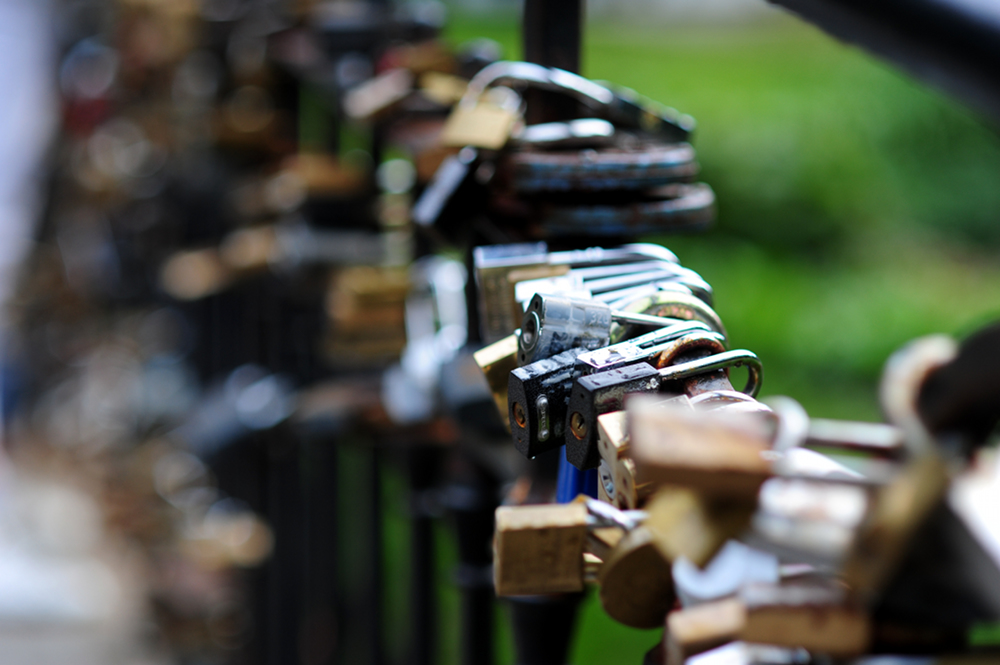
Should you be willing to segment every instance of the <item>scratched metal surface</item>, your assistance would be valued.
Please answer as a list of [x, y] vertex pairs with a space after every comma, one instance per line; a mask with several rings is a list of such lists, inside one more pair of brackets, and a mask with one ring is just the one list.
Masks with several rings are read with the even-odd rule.
[[669, 231], [699, 231], [709, 228], [715, 219], [715, 194], [707, 184], [699, 183], [690, 185], [672, 185], [657, 191], [662, 197], [615, 205], [600, 204], [588, 205], [553, 205], [544, 207], [540, 221], [545, 231], [554, 236], [584, 234], [595, 236], [614, 236], [647, 234]]
[[506, 167], [510, 169], [513, 189], [522, 194], [550, 192], [622, 190], [648, 189], [676, 182], [686, 182], [692, 180], [699, 170], [694, 149], [688, 143], [666, 144], [648, 141], [637, 141], [634, 145], [596, 150], [591, 149], [551, 152], [528, 150], [512, 153], [508, 158]]

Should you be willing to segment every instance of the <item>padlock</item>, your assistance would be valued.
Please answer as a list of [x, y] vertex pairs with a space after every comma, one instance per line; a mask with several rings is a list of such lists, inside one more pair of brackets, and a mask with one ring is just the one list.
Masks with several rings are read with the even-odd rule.
[[[566, 417], [566, 408], [574, 380], [584, 374], [640, 363], [653, 358], [675, 338], [696, 331], [704, 331], [704, 325], [697, 322], [688, 322], [661, 329], [627, 342], [594, 351], [578, 362], [584, 356], [583, 349], [575, 348], [514, 370], [509, 374], [508, 397], [512, 410], [510, 420], [516, 449], [531, 458], [547, 449], [556, 448], [564, 442], [563, 429]], [[542, 415], [546, 421], [545, 426], [541, 426]]]
[[515, 448], [528, 459], [532, 459], [542, 452], [557, 448], [563, 443], [563, 429], [565, 422], [566, 404], [574, 378], [578, 375], [574, 359], [584, 350], [579, 348], [572, 348], [559, 354], [513, 370], [508, 374], [507, 394], [510, 424]]
[[796, 477], [776, 477], [763, 482], [758, 495], [758, 509], [752, 520], [753, 534], [748, 542], [795, 560], [827, 566], [841, 566], [852, 544], [860, 524], [869, 509], [873, 489], [870, 485], [818, 478]]
[[[564, 443], [563, 428], [566, 417], [566, 408], [574, 380], [582, 375], [643, 362], [656, 357], [665, 346], [680, 336], [698, 331], [705, 332], [705, 326], [699, 322], [687, 322], [655, 331], [629, 341], [587, 353], [582, 348], [576, 348], [513, 370], [509, 375], [508, 398], [516, 412], [512, 412], [510, 420], [516, 449], [531, 458], [545, 450], [558, 447]], [[540, 428], [540, 419], [544, 415], [548, 425]]]
[[485, 347], [474, 353], [474, 359], [485, 376], [499, 413], [501, 420], [509, 431], [511, 430], [509, 414], [508, 393], [509, 376], [512, 370], [517, 369], [517, 335], [511, 335], [506, 338]]
[[580, 503], [509, 507], [504, 505], [496, 509], [494, 549], [494, 585], [498, 596], [571, 592], [583, 590], [583, 556], [587, 535], [588, 508]]
[[[626, 393], [654, 392], [660, 389], [661, 384], [735, 366], [747, 366], [749, 370], [748, 380], [743, 392], [754, 396], [760, 387], [761, 366], [755, 354], [745, 350], [737, 350], [716, 354], [709, 357], [658, 369], [643, 363], [581, 377], [574, 382], [567, 410], [567, 421], [565, 429], [566, 450], [567, 460], [581, 469], [594, 468], [599, 462], [600, 457], [597, 448], [596, 420], [599, 415], [622, 409]], [[639, 478], [644, 482], [648, 479]]]
[[872, 633], [871, 619], [863, 609], [846, 602], [843, 588], [830, 583], [817, 584], [750, 585], [741, 590], [738, 596], [746, 609], [746, 621], [737, 638], [749, 642], [803, 648], [809, 651], [841, 658], [855, 656], [865, 653], [871, 641]]
[[628, 532], [618, 543], [601, 566], [599, 578], [601, 603], [608, 615], [617, 621], [633, 628], [653, 628], [663, 624], [664, 618], [673, 605], [675, 599], [670, 564], [662, 556], [654, 544], [650, 532], [641, 526]]
[[523, 149], [509, 154], [502, 163], [502, 167], [510, 171], [511, 188], [521, 195], [560, 192], [594, 192], [606, 190], [647, 190], [676, 182], [688, 182], [698, 173], [694, 150], [689, 144], [671, 144], [619, 134], [623, 139], [595, 151], [593, 146], [586, 146], [581, 150], [562, 149], [557, 151]]
[[620, 511], [600, 501], [581, 495], [571, 503], [524, 506], [502, 506], [496, 510], [494, 549], [495, 585], [498, 595], [514, 595], [555, 593], [581, 590], [584, 582], [584, 553], [600, 559], [616, 546], [620, 537], [616, 532], [633, 531], [647, 516], [640, 511]]
[[723, 418], [714, 414], [700, 413], [674, 408], [664, 408], [644, 400], [636, 400], [629, 405], [630, 454], [636, 463], [639, 480], [687, 487], [709, 496], [753, 500], [762, 484], [771, 474], [771, 462], [764, 454], [770, 450], [769, 441], [762, 429], [761, 424], [750, 418]]
[[637, 509], [642, 507], [645, 501], [656, 487], [650, 483], [637, 483], [635, 477], [635, 463], [627, 456], [628, 448], [628, 440], [626, 415], [624, 410], [601, 415], [598, 419], [598, 446], [601, 457], [601, 469], [607, 469], [608, 480], [611, 487], [610, 502], [624, 509]]
[[824, 585], [751, 585], [741, 590], [737, 597], [715, 601], [673, 612], [667, 618], [667, 652], [671, 662], [682, 662], [691, 655], [734, 640], [792, 648], [799, 648], [836, 657], [856, 656], [865, 652], [871, 641], [871, 619], [859, 608], [845, 603], [843, 590]]
[[515, 271], [551, 269], [557, 274], [565, 274], [565, 268], [636, 263], [654, 260], [677, 263], [677, 257], [667, 249], [660, 246], [640, 243], [613, 249], [594, 247], [583, 250], [575, 250], [560, 252], [549, 252], [545, 242], [476, 247], [473, 251], [473, 260], [479, 297], [480, 317], [483, 337], [486, 342], [493, 342], [510, 334], [520, 326], [524, 311], [515, 298], [516, 282], [510, 278]]
[[383, 363], [398, 357], [406, 344], [405, 300], [412, 289], [408, 270], [393, 268], [378, 268], [367, 266], [340, 269], [332, 277], [325, 304], [330, 323], [324, 342], [324, 352], [328, 360], [335, 365], [348, 367], [370, 363]]
[[522, 119], [521, 98], [510, 88], [494, 88], [478, 99], [469, 96], [470, 85], [465, 96], [453, 109], [442, 131], [440, 140], [443, 145], [454, 147], [464, 147], [468, 146], [493, 150], [498, 150], [504, 147]]
[[616, 311], [596, 301], [546, 295], [536, 293], [532, 298], [523, 317], [519, 342], [519, 363], [523, 366], [542, 358], [546, 358], [571, 348], [581, 347], [590, 351], [609, 344], [611, 324], [615, 321], [650, 327], [665, 327], [677, 324], [677, 320]]
[[644, 524], [651, 534], [654, 542], [662, 555], [671, 563], [682, 556], [701, 568], [706, 565], [728, 541], [741, 535], [749, 526], [756, 506], [752, 498], [723, 498], [709, 496], [685, 487], [661, 486], [644, 506], [648, 516]]
[[629, 449], [629, 442], [626, 413], [622, 410], [603, 414], [598, 417], [598, 451], [602, 460], [612, 469]]
[[520, 86], [529, 86], [562, 93], [584, 104], [616, 125], [638, 129], [668, 141], [687, 141], [694, 128], [694, 119], [674, 110], [640, 97], [633, 91], [626, 89], [613, 89], [567, 71], [526, 62], [500, 61], [483, 68], [469, 83], [469, 96], [477, 96], [490, 86], [504, 83]]

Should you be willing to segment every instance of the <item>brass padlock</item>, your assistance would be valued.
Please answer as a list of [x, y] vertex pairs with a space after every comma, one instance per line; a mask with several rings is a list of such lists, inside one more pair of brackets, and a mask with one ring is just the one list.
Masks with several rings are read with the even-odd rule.
[[522, 506], [502, 506], [496, 509], [494, 548], [494, 585], [498, 596], [542, 594], [581, 591], [584, 583], [584, 550], [587, 539], [588, 510], [583, 503], [569, 503]]
[[652, 483], [637, 483], [635, 476], [635, 463], [628, 455], [628, 444], [627, 421], [625, 411], [618, 411], [598, 416], [598, 447], [602, 460], [602, 468], [607, 467], [615, 496], [611, 502], [623, 509], [637, 509], [641, 507], [649, 495], [656, 489]]
[[771, 475], [771, 461], [764, 455], [771, 447], [758, 422], [750, 418], [724, 418], [716, 413], [696, 413], [678, 408], [663, 408], [652, 401], [633, 398], [628, 408], [631, 448], [630, 455], [636, 462], [638, 481], [688, 487], [706, 495], [753, 500], [762, 483]]
[[475, 352], [474, 359], [483, 372], [485, 376], [502, 421], [509, 432], [510, 428], [508, 397], [508, 386], [510, 372], [517, 368], [517, 336], [512, 334]]
[[741, 590], [739, 597], [746, 609], [746, 621], [739, 633], [739, 639], [751, 642], [803, 648], [811, 652], [827, 654], [836, 657], [856, 656], [866, 652], [871, 641], [872, 630], [870, 617], [860, 608], [844, 602], [843, 588], [827, 585], [752, 585]]
[[645, 524], [661, 554], [671, 562], [682, 556], [701, 568], [707, 564], [728, 540], [742, 534], [750, 524], [756, 505], [752, 500], [710, 497], [683, 487], [661, 487], [645, 506], [648, 515]]
[[663, 557], [654, 543], [651, 533], [640, 525], [626, 534], [610, 553], [601, 568], [599, 576], [601, 603], [609, 616], [619, 622], [634, 628], [654, 628], [663, 624], [664, 618], [673, 605], [675, 598], [670, 563]]
[[494, 150], [503, 148], [522, 119], [520, 96], [510, 88], [498, 87], [486, 91], [481, 98], [474, 98], [467, 94], [454, 108], [447, 120], [441, 134], [440, 140], [443, 146], [462, 147], [469, 146]]
[[865, 653], [871, 643], [872, 629], [870, 617], [858, 607], [845, 603], [842, 589], [825, 585], [790, 585], [786, 586], [752, 585], [741, 590], [737, 597], [714, 601], [671, 613], [667, 619], [666, 653], [670, 663], [681, 662], [692, 655], [735, 640], [793, 648], [800, 648], [837, 657], [849, 657]]

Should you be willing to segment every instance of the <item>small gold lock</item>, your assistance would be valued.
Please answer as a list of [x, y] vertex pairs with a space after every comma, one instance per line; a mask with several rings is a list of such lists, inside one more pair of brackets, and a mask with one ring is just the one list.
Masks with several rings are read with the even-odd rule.
[[587, 537], [587, 509], [584, 503], [566, 503], [523, 506], [501, 506], [496, 510], [495, 519], [496, 528], [494, 542], [494, 585], [498, 596], [532, 595], [580, 591], [584, 589], [584, 550]]
[[485, 347], [474, 353], [474, 359], [484, 374], [499, 412], [501, 420], [509, 433], [510, 431], [508, 396], [508, 385], [510, 372], [518, 367], [517, 360], [518, 343], [517, 336], [513, 334]]
[[663, 486], [659, 489], [646, 505], [648, 516], [644, 525], [650, 532], [654, 542], [663, 556], [672, 562], [682, 555], [700, 567], [706, 565], [728, 540], [742, 534], [750, 524], [755, 508], [755, 502], [707, 497], [687, 488]]
[[763, 454], [771, 447], [763, 433], [753, 431], [755, 422], [748, 419], [730, 419], [704, 413], [697, 414], [678, 408], [666, 408], [653, 402], [636, 398], [629, 405], [630, 455], [636, 461], [637, 481], [688, 487], [706, 495], [753, 500], [762, 483], [771, 475], [771, 463]]
[[683, 663], [690, 656], [735, 640], [792, 648], [800, 648], [837, 657], [855, 656], [866, 652], [871, 642], [871, 619], [860, 608], [843, 602], [844, 596], [841, 589], [823, 585], [790, 585], [786, 586], [755, 585], [742, 589], [737, 597], [714, 601], [670, 613], [666, 622], [666, 653], [668, 665]]
[[675, 596], [670, 563], [660, 554], [648, 530], [640, 526], [627, 533], [609, 554], [600, 570], [599, 578], [601, 602], [607, 614], [617, 621], [633, 628], [652, 628], [661, 626], [667, 613], [674, 604]]
[[495, 88], [488, 91], [479, 100], [472, 100], [467, 97], [462, 100], [454, 107], [443, 128], [440, 141], [442, 145], [456, 147], [468, 146], [496, 150], [503, 148], [522, 119], [519, 104], [520, 100], [513, 91], [507, 88]]

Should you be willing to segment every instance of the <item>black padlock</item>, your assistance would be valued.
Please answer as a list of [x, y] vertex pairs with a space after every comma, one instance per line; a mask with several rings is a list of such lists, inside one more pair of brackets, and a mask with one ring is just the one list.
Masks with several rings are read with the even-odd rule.
[[598, 448], [597, 417], [605, 413], [622, 409], [626, 393], [653, 392], [669, 382], [735, 366], [746, 366], [749, 370], [748, 381], [742, 392], [755, 396], [759, 390], [762, 371], [760, 362], [756, 355], [746, 350], [733, 350], [659, 369], [644, 363], [587, 376], [582, 376], [574, 383], [567, 408], [567, 421], [564, 429], [567, 460], [580, 469], [595, 468], [601, 462]]
[[[667, 344], [694, 331], [716, 336], [722, 343], [723, 336], [708, 332], [708, 326], [701, 322], [691, 321], [660, 329], [628, 341], [592, 351], [576, 348], [513, 370], [508, 379], [508, 402], [511, 430], [516, 450], [530, 458], [564, 443], [563, 429], [568, 401], [573, 383], [580, 376], [649, 361], [656, 357]], [[539, 399], [544, 396], [544, 401], [539, 409]], [[547, 421], [543, 427], [540, 421], [544, 417]]]

